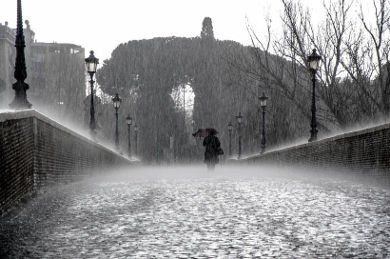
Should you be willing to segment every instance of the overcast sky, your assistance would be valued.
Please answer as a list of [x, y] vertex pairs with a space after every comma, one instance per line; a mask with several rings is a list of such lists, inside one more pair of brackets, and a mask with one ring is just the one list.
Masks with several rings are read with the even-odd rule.
[[[276, 23], [280, 13], [280, 0], [137, 0], [112, 0], [108, 1], [98, 0], [22, 0], [23, 8], [23, 20], [28, 19], [36, 35], [37, 40], [43, 42], [73, 43], [83, 46], [87, 52], [92, 49], [101, 60], [109, 58], [113, 49], [119, 44], [130, 40], [145, 39], [156, 37], [176, 36], [193, 37], [200, 35], [203, 18], [207, 16], [212, 17], [215, 37], [222, 40], [234, 40], [246, 45], [250, 45], [250, 39], [246, 30], [246, 16], [252, 25], [259, 31], [265, 28], [264, 19], [267, 15], [273, 16]], [[0, 17], [1, 24], [8, 20], [10, 27], [16, 27], [16, 0], [1, 0]], [[304, 0], [303, 2], [314, 12], [320, 9], [322, 0]]]

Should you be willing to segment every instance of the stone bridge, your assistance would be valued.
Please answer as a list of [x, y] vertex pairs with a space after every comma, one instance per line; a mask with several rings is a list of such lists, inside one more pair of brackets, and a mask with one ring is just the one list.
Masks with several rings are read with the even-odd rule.
[[[252, 156], [236, 162], [232, 165], [225, 164], [212, 171], [207, 171], [203, 166], [173, 167], [135, 167], [124, 157], [82, 135], [76, 133], [33, 111], [0, 115], [0, 202], [4, 214], [0, 219], [0, 258], [365, 258], [386, 258], [390, 256], [390, 191], [387, 185], [376, 185], [369, 181], [373, 178], [387, 179], [389, 171], [388, 141], [390, 136], [389, 124], [272, 152], [259, 156]], [[316, 166], [310, 169], [301, 167], [309, 165]], [[328, 164], [338, 169], [328, 169]]]

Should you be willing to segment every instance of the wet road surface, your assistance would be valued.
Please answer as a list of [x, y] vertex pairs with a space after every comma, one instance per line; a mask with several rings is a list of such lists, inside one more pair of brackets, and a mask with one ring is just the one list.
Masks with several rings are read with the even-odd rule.
[[0, 255], [12, 258], [187, 258], [384, 258], [390, 258], [390, 190], [356, 182], [310, 176], [317, 180], [308, 180], [307, 174], [299, 176], [287, 169], [286, 175], [280, 170], [265, 168], [260, 169], [220, 168], [213, 172], [206, 171], [202, 168], [168, 168], [164, 169], [138, 168], [49, 189], [30, 202], [17, 214], [3, 219], [0, 225]]

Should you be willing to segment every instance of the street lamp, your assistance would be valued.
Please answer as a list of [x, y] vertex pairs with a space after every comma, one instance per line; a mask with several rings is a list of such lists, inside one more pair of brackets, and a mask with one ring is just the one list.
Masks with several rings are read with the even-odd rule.
[[119, 97], [118, 93], [116, 93], [114, 98], [112, 99], [115, 110], [116, 120], [115, 140], [115, 144], [117, 149], [119, 149], [119, 139], [118, 122], [118, 110], [120, 106], [121, 102], [121, 98]]
[[238, 159], [242, 158], [241, 157], [241, 151], [242, 153], [241, 147], [242, 149], [241, 144], [241, 126], [243, 117], [242, 116], [240, 111], [239, 114], [236, 118], [238, 125]]
[[21, 0], [17, 0], [17, 26], [15, 42], [16, 52], [15, 66], [14, 77], [16, 80], [12, 87], [15, 91], [15, 97], [11, 104], [9, 104], [10, 108], [17, 109], [30, 109], [32, 105], [27, 101], [27, 95], [26, 91], [29, 89], [29, 85], [23, 81], [27, 78], [25, 55], [24, 50], [25, 46], [25, 41], [23, 31], [22, 13], [22, 9]]
[[131, 132], [132, 118], [129, 114], [126, 118], [126, 122], [128, 126], [128, 154], [130, 158], [131, 156]]
[[91, 91], [90, 89], [91, 96], [90, 109], [90, 128], [91, 132], [95, 132], [96, 126], [95, 116], [94, 97], [94, 89], [93, 91], [94, 82], [93, 77], [96, 72], [97, 68], [97, 66], [99, 63], [99, 59], [94, 56], [94, 51], [90, 51], [90, 53], [89, 57], [85, 59], [86, 65], [86, 69], [90, 76], [90, 85]]
[[265, 111], [267, 103], [267, 101], [268, 97], [266, 96], [265, 95], [263, 91], [262, 96], [259, 96], [260, 105], [262, 108], [262, 131], [261, 148], [261, 153], [262, 155], [265, 151], [266, 145], [265, 126]]
[[317, 136], [318, 130], [317, 131], [316, 113], [315, 92], [315, 81], [316, 81], [315, 77], [321, 60], [321, 56], [316, 53], [316, 49], [313, 49], [312, 55], [308, 56], [308, 57], [307, 61], [309, 66], [312, 77], [312, 84], [313, 88], [312, 93], [312, 104], [311, 109], [312, 113], [311, 120], [311, 135], [308, 141], [310, 142], [315, 141], [317, 140]]
[[233, 155], [232, 154], [232, 136], [233, 126], [231, 122], [229, 122], [228, 125], [229, 141], [229, 156]]
[[138, 127], [136, 123], [134, 127], [135, 137], [135, 154], [137, 157], [138, 153]]

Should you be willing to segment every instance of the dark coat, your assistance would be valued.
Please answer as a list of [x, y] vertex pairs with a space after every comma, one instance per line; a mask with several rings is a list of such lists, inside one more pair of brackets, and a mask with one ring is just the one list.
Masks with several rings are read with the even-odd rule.
[[206, 137], [205, 138], [203, 142], [203, 146], [205, 146], [205, 162], [208, 163], [215, 163], [215, 164], [219, 162], [218, 156], [217, 152], [221, 145], [219, 139], [214, 135], [210, 135]]

